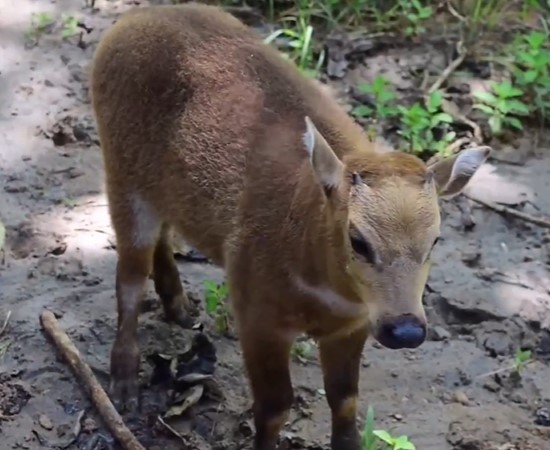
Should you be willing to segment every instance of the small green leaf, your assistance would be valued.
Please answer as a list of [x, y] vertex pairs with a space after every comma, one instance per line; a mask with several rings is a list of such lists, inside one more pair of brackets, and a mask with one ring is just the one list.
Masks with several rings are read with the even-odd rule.
[[489, 115], [493, 114], [494, 113], [494, 109], [491, 107], [487, 105], [483, 104], [475, 104], [474, 103], [473, 108], [478, 109], [484, 112]]
[[401, 442], [395, 442], [393, 450], [416, 450], [416, 449], [415, 445], [411, 442], [407, 440], [409, 439], [405, 437], [405, 440]]
[[387, 431], [383, 430], [374, 430], [373, 433], [376, 437], [388, 444], [392, 445], [394, 441], [393, 438]]
[[527, 105], [522, 102], [518, 100], [508, 100], [508, 107], [509, 111], [512, 111], [516, 113], [522, 114], [526, 114], [526, 115], [530, 113], [529, 107]]
[[526, 39], [530, 46], [534, 48], [538, 48], [542, 46], [547, 40], [548, 39], [546, 34], [539, 32], [534, 31], [527, 36], [526, 35]]
[[359, 85], [358, 86], [358, 91], [362, 93], [368, 94], [372, 94], [374, 91], [373, 85], [367, 83], [363, 83]]
[[534, 82], [538, 76], [538, 72], [534, 70], [530, 70], [525, 72], [524, 72], [522, 76], [522, 82], [526, 84]]
[[523, 125], [521, 121], [517, 118], [513, 117], [507, 117], [506, 120], [507, 123], [513, 127], [517, 129], [521, 130], [523, 129]]
[[443, 94], [441, 90], [437, 90], [431, 94], [428, 101], [428, 109], [430, 112], [434, 112], [439, 108], [442, 103], [443, 98]]
[[368, 106], [364, 105], [361, 105], [356, 107], [352, 110], [352, 114], [355, 116], [362, 117], [368, 117], [372, 115], [373, 115], [373, 109]]
[[442, 112], [444, 113], [439, 113], [434, 115], [431, 120], [432, 126], [435, 126], [440, 123], [453, 123], [453, 117], [447, 113]]
[[496, 116], [493, 116], [489, 118], [488, 122], [491, 129], [495, 135], [497, 135], [501, 133], [502, 129], [502, 123], [500, 118]]
[[493, 104], [496, 103], [497, 99], [495, 95], [489, 92], [483, 91], [475, 91], [473, 94], [474, 97], [479, 100], [489, 104]]

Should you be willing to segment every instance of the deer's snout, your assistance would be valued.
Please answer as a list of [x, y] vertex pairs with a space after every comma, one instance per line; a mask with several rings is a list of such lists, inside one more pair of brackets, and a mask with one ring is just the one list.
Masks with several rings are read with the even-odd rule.
[[414, 315], [410, 314], [406, 314], [392, 318], [388, 318], [381, 322], [379, 327], [375, 335], [376, 340], [385, 347], [392, 349], [415, 348], [421, 345], [426, 340], [426, 324]]

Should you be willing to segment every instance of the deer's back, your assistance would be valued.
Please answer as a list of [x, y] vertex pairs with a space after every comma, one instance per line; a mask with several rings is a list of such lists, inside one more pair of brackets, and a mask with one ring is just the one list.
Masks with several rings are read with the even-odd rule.
[[[122, 186], [137, 191], [158, 210], [159, 214], [177, 225], [190, 242], [208, 253], [212, 246], [217, 260], [224, 239], [232, 230], [240, 197], [250, 178], [262, 176], [261, 185], [268, 190], [270, 184], [278, 183], [276, 190], [282, 201], [290, 196], [281, 191], [295, 173], [306, 154], [300, 145], [304, 114], [312, 116], [329, 140], [340, 139], [342, 131], [335, 124], [340, 118], [348, 128], [351, 122], [332, 100], [327, 99], [312, 82], [306, 79], [273, 49], [263, 44], [257, 34], [232, 17], [211, 6], [189, 4], [182, 6], [169, 6], [141, 8], [123, 16], [102, 39], [96, 52], [92, 76], [92, 99], [105, 161], [108, 189], [115, 190]], [[275, 140], [282, 129], [288, 131], [284, 141], [295, 135], [296, 147], [283, 146], [279, 152], [273, 142], [264, 148], [258, 136], [270, 136], [269, 127], [278, 130], [272, 136]]]

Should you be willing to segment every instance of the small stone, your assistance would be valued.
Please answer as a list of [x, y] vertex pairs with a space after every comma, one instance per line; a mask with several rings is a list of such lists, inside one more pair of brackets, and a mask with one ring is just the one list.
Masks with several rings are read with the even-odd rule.
[[396, 414], [392, 414], [391, 417], [392, 417], [396, 420], [398, 421], [402, 421], [403, 420], [403, 416], [401, 414], [395, 413]]
[[97, 424], [93, 418], [87, 417], [82, 422], [82, 431], [86, 433], [91, 433], [97, 430], [98, 428]]
[[452, 337], [450, 332], [444, 328], [440, 326], [435, 326], [432, 330], [432, 337], [434, 341], [439, 341], [448, 340]]
[[53, 425], [51, 421], [48, 416], [47, 416], [43, 414], [39, 416], [38, 421], [39, 425], [43, 428], [47, 430], [51, 430], [53, 429]]
[[453, 398], [454, 401], [463, 405], [467, 406], [471, 403], [470, 402], [468, 398], [465, 393], [461, 391], [458, 391], [454, 393]]
[[542, 407], [537, 410], [536, 415], [535, 424], [540, 425], [538, 426], [550, 427], [550, 409]]
[[500, 389], [500, 387], [498, 383], [493, 379], [489, 379], [483, 383], [483, 387], [487, 390], [495, 393], [499, 391]]

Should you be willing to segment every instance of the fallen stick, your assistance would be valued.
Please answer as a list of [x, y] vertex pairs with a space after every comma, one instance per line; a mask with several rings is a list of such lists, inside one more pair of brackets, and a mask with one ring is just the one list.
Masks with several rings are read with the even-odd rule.
[[40, 316], [40, 321], [42, 326], [48, 335], [54, 342], [57, 348], [70, 365], [80, 382], [81, 381], [109, 430], [125, 450], [146, 450], [126, 426], [106, 393], [100, 384], [87, 363], [83, 361], [78, 350], [67, 335], [61, 328], [53, 313], [49, 311], [44, 311]]
[[483, 141], [483, 137], [481, 129], [479, 125], [473, 121], [468, 118], [460, 112], [457, 106], [453, 103], [443, 98], [441, 109], [452, 117], [455, 121], [463, 123], [471, 127], [473, 131], [475, 139], [477, 144], [481, 144]]
[[428, 95], [438, 90], [447, 80], [450, 76], [463, 62], [467, 54], [467, 50], [460, 40], [457, 44], [457, 51], [458, 55], [445, 69], [428, 90], [427, 93]]
[[505, 216], [510, 216], [524, 221], [543, 228], [550, 229], [550, 220], [542, 218], [538, 218], [523, 212], [501, 205], [485, 201], [471, 196], [465, 193], [463, 193], [464, 196], [474, 202]]

